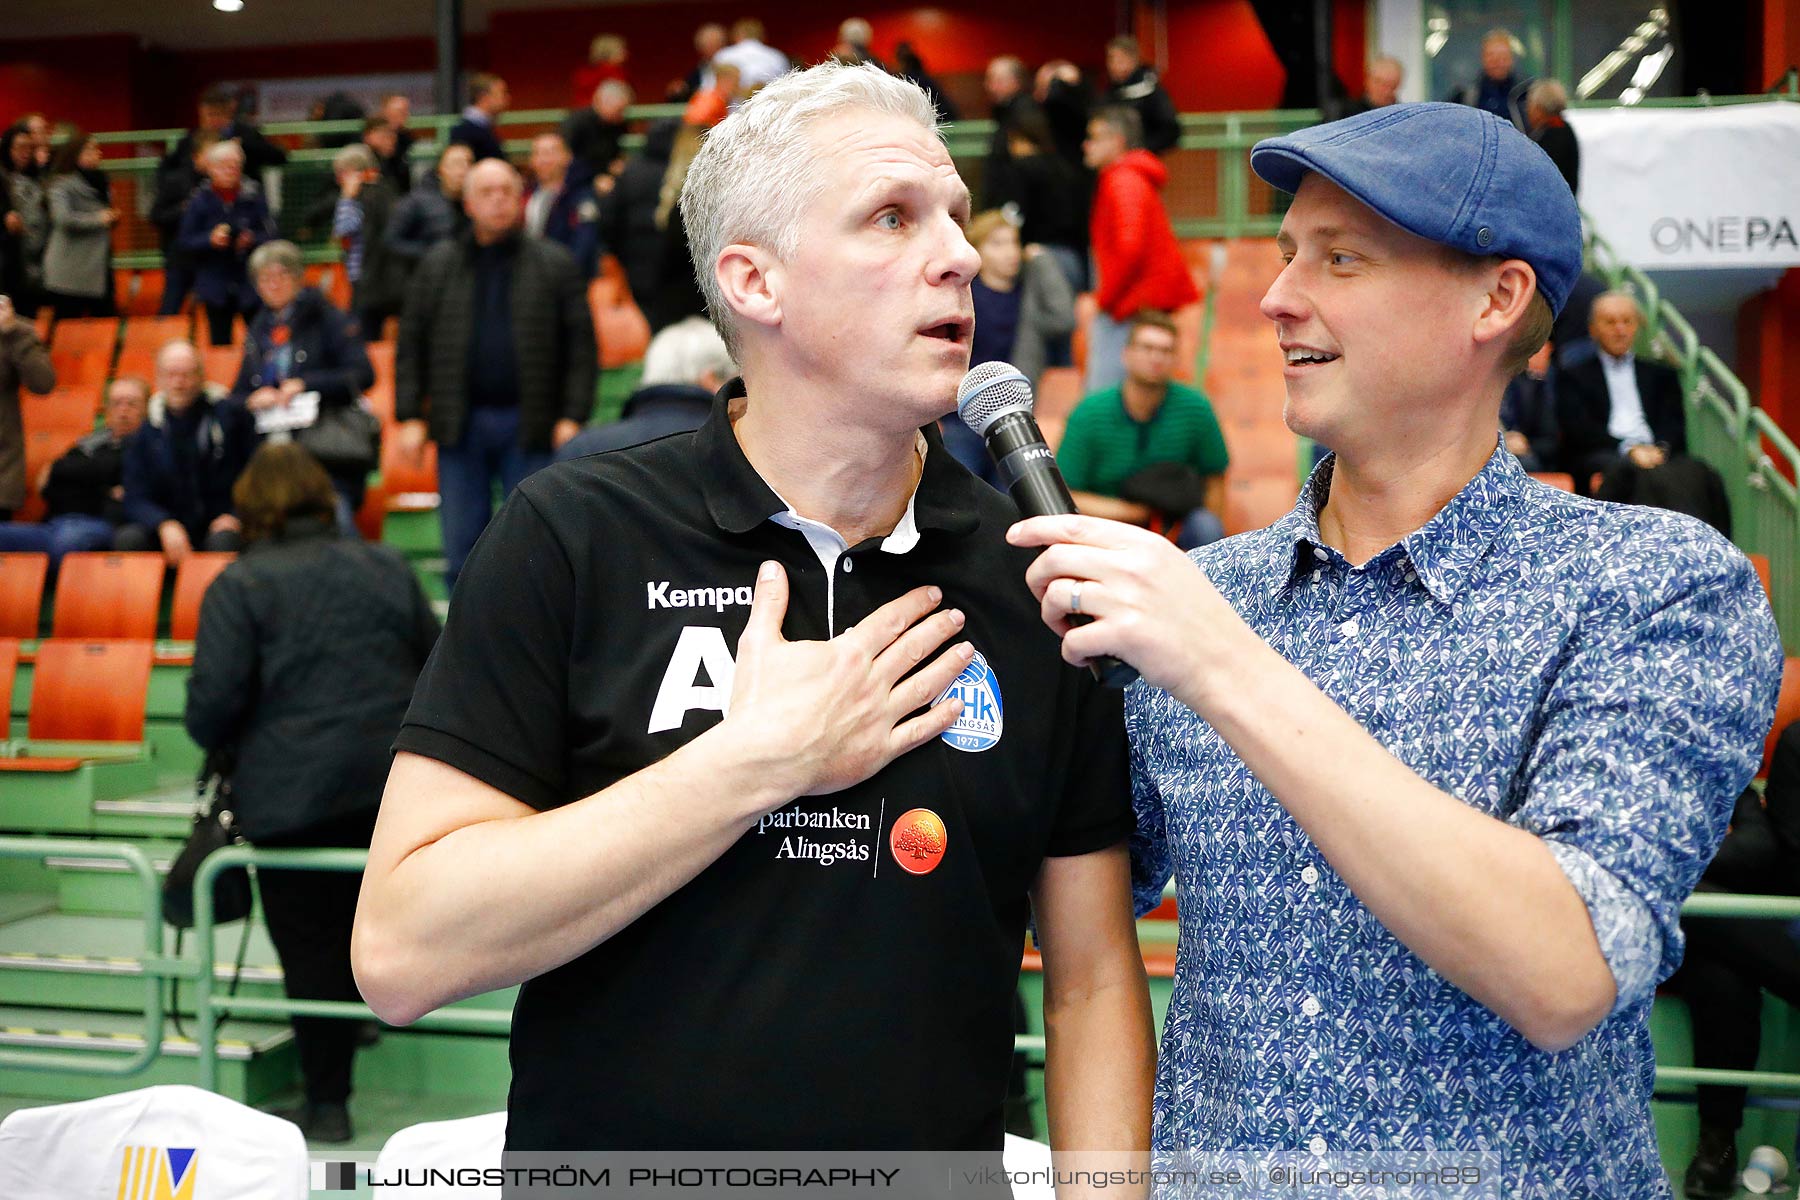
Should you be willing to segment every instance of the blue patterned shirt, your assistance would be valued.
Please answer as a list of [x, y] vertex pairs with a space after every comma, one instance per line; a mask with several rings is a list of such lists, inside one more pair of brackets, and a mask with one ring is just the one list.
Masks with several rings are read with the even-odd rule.
[[1617, 987], [1617, 1006], [1597, 1028], [1563, 1053], [1543, 1052], [1412, 954], [1351, 892], [1299, 826], [1209, 726], [1168, 694], [1137, 683], [1126, 696], [1139, 831], [1132, 842], [1138, 911], [1153, 908], [1172, 873], [1181, 917], [1177, 963], [1157, 1079], [1155, 1145], [1165, 1149], [1498, 1152], [1508, 1200], [1668, 1197], [1649, 1110], [1655, 1068], [1647, 1021], [1655, 988], [1681, 961], [1679, 909], [1722, 839], [1736, 796], [1757, 770], [1779, 680], [1782, 652], [1768, 605], [1749, 561], [1711, 528], [1683, 515], [1580, 499], [1531, 480], [1502, 446], [1469, 484], [1423, 527], [1358, 568], [1322, 542], [1317, 523], [1335, 460], [1321, 462], [1293, 511], [1269, 528], [1206, 546], [1191, 555], [1254, 630], [1424, 780], [1496, 818], [1541, 837], [1585, 902]]

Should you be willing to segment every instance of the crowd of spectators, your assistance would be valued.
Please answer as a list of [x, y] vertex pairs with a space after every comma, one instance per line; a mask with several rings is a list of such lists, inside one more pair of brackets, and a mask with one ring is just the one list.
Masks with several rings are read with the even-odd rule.
[[[513, 101], [506, 79], [488, 72], [469, 76], [465, 109], [423, 162], [407, 96], [320, 112], [362, 121], [331, 157], [330, 184], [296, 226], [338, 246], [351, 296], [347, 313], [306, 280], [303, 252], [280, 237], [264, 180], [289, 154], [240, 115], [238, 96], [220, 87], [200, 96], [195, 125], [158, 163], [148, 209], [164, 258], [163, 314], [197, 300], [212, 346], [243, 345], [233, 387], [206, 383], [200, 347], [171, 341], [156, 354], [153, 384], [126, 374], [106, 384], [101, 424], [27, 481], [19, 391], [50, 392], [55, 372], [29, 321], [44, 306], [61, 319], [114, 315], [113, 231], [121, 216], [94, 137], [28, 114], [0, 134], [0, 550], [143, 550], [178, 565], [189, 553], [263, 543], [208, 608], [190, 727], [213, 742], [248, 736], [273, 710], [246, 712], [234, 666], [255, 582], [318, 586], [313, 573], [373, 568], [326, 535], [353, 533], [367, 466], [316, 462], [292, 448], [277, 417], [305, 396], [322, 411], [357, 406], [375, 378], [365, 343], [395, 329], [395, 438], [410, 457], [435, 442], [447, 580], [452, 583], [501, 494], [552, 459], [601, 452], [696, 427], [736, 365], [705, 313], [690, 265], [680, 195], [687, 167], [706, 131], [791, 63], [751, 18], [695, 30], [693, 67], [655, 97], [684, 105], [681, 118], [638, 122], [625, 39], [602, 34], [571, 78], [568, 117], [531, 140], [526, 177], [508, 160], [499, 122]], [[1173, 379], [1182, 340], [1175, 315], [1201, 298], [1165, 199], [1182, 125], [1163, 78], [1132, 37], [1106, 43], [1102, 71], [1000, 55], [981, 77], [995, 131], [973, 180], [983, 205], [966, 230], [980, 257], [971, 363], [1010, 361], [1032, 379], [1072, 363], [1079, 294], [1092, 294], [1082, 392], [1058, 445], [1058, 460], [1082, 511], [1161, 529], [1187, 548], [1222, 537], [1229, 448], [1206, 395]], [[1689, 454], [1679, 379], [1668, 367], [1635, 355], [1644, 323], [1633, 296], [1588, 282], [1578, 289], [1553, 337], [1509, 386], [1501, 411], [1503, 443], [1532, 472], [1569, 474], [1577, 493], [1681, 509], [1730, 530], [1719, 478]], [[1515, 38], [1496, 28], [1481, 40], [1481, 74], [1444, 98], [1490, 111], [1533, 137], [1577, 192], [1581, 159], [1562, 82], [1522, 74]], [[652, 334], [641, 381], [615, 425], [582, 431], [593, 405], [598, 357], [586, 286], [613, 255]], [[437, 629], [399, 563], [381, 561], [388, 583], [379, 615], [396, 663], [384, 729]], [[1696, 935], [1690, 986], [1739, 1026], [1757, 987], [1792, 988], [1792, 970], [1769, 981], [1743, 968], [1741, 948]], [[323, 1022], [302, 1038], [314, 1122], [334, 1133], [348, 1087], [349, 1046]], [[842, 23], [833, 55], [912, 78], [949, 121], [960, 111], [908, 42], [879, 58], [869, 22]], [[344, 760], [367, 777], [354, 805], [269, 834], [311, 844], [364, 844], [377, 790], [368, 762]], [[293, 927], [276, 938], [292, 975], [322, 998], [354, 998]], [[1401, 103], [1403, 64], [1385, 54], [1370, 61], [1350, 115]], [[272, 930], [312, 903], [348, 914], [355, 892], [299, 889], [269, 907]], [[952, 416], [943, 425], [947, 450], [990, 484], [994, 473], [981, 442]], [[1742, 1095], [1714, 1092], [1702, 1158], [1741, 1120]], [[35, 524], [8, 521], [34, 487], [48, 514]], [[1714, 1059], [1748, 1067], [1741, 1037], [1715, 1048]]]

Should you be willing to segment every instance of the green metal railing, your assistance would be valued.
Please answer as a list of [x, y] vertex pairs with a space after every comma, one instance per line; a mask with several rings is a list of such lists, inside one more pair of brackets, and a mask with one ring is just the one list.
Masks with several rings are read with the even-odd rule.
[[0, 837], [0, 859], [43, 859], [57, 857], [109, 858], [122, 861], [136, 878], [142, 910], [144, 990], [142, 1045], [128, 1057], [106, 1052], [39, 1051], [0, 1048], [0, 1067], [16, 1067], [60, 1073], [127, 1077], [146, 1071], [161, 1054], [164, 1013], [160, 981], [169, 977], [186, 978], [193, 974], [182, 962], [164, 957], [160, 882], [151, 861], [137, 846], [127, 843], [68, 838]]
[[[216, 928], [213, 909], [214, 881], [223, 870], [251, 865], [260, 870], [296, 869], [340, 871], [361, 871], [367, 863], [366, 849], [259, 850], [247, 845], [225, 847], [209, 855], [196, 871], [194, 904], [196, 944], [201, 963], [212, 962]], [[211, 972], [202, 971], [196, 987], [196, 1040], [199, 1050], [198, 1087], [217, 1090], [217, 1028], [222, 1015], [228, 1012], [283, 1018], [295, 1015], [370, 1020], [376, 1014], [365, 1004], [357, 1002], [249, 998], [218, 994]], [[462, 1032], [506, 1033], [511, 1027], [511, 1012], [440, 1009], [419, 1018], [411, 1027]]]
[[1669, 361], [1683, 382], [1689, 452], [1719, 472], [1730, 504], [1735, 540], [1745, 551], [1764, 555], [1770, 561], [1772, 604], [1787, 652], [1800, 652], [1800, 494], [1793, 481], [1800, 476], [1800, 450], [1763, 410], [1753, 404], [1749, 390], [1711, 349], [1701, 345], [1690, 323], [1661, 295], [1645, 273], [1622, 260], [1598, 233], [1589, 233], [1588, 250], [1592, 266], [1612, 286], [1635, 294], [1646, 320], [1639, 341], [1640, 352]]

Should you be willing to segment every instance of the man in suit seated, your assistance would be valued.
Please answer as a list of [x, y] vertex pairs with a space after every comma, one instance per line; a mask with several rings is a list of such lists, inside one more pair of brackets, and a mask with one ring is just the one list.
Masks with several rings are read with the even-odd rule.
[[1623, 460], [1643, 470], [1656, 469], [1686, 451], [1685, 421], [1679, 377], [1666, 365], [1637, 359], [1632, 349], [1642, 321], [1634, 297], [1623, 291], [1607, 291], [1592, 301], [1588, 330], [1598, 352], [1593, 358], [1559, 370], [1555, 404], [1565, 463], [1580, 494], [1589, 494], [1593, 475], [1605, 475]]
[[1606, 500], [1658, 506], [1698, 517], [1730, 536], [1731, 516], [1722, 480], [1710, 466], [1688, 456], [1682, 390], [1677, 372], [1665, 365], [1637, 359], [1632, 350], [1642, 319], [1630, 293], [1609, 290], [1593, 300], [1588, 328], [1597, 353], [1593, 359], [1558, 368], [1555, 405], [1565, 468], [1573, 474], [1576, 491]]

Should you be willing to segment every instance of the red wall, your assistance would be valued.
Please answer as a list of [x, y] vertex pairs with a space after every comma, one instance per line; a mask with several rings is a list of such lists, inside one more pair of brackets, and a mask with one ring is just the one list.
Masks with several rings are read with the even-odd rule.
[[141, 57], [134, 36], [118, 34], [87, 37], [0, 41], [0, 123], [8, 124], [26, 112], [41, 111], [53, 120], [72, 122], [91, 132], [133, 128], [135, 117], [132, 101], [132, 85]]
[[[216, 50], [141, 50], [129, 34], [0, 43], [0, 122], [32, 108], [97, 129], [152, 128], [191, 123], [195, 97], [209, 83], [227, 79], [298, 77], [431, 69], [436, 51], [428, 38]], [[625, 3], [600, 8], [497, 13], [485, 34], [464, 39], [465, 66], [498, 71], [509, 80], [517, 107], [556, 107], [569, 103], [569, 74], [584, 62], [589, 40], [601, 31], [623, 34], [631, 49], [628, 74], [645, 101], [659, 99], [664, 84], [691, 69], [691, 32], [706, 20], [728, 21], [743, 9], [699, 1], [691, 3]], [[1059, 6], [1052, 21], [1043, 0], [985, 0], [956, 7], [860, 4], [853, 7], [874, 26], [874, 51], [890, 60], [895, 42], [910, 39], [926, 64], [973, 116], [986, 113], [979, 78], [989, 57], [1013, 52], [1033, 64], [1062, 56], [1098, 72], [1106, 39], [1116, 32], [1110, 3]], [[1168, 87], [1182, 111], [1266, 108], [1281, 96], [1282, 72], [1246, 0], [1167, 0]], [[838, 21], [847, 10], [841, 0], [795, 0], [767, 16], [770, 41], [800, 60], [818, 60], [834, 43]], [[1361, 85], [1366, 0], [1336, 0], [1335, 61], [1352, 92]]]

